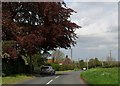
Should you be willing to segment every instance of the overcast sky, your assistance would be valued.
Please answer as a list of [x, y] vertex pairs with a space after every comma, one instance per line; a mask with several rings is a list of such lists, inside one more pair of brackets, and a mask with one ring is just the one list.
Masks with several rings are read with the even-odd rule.
[[[109, 56], [109, 52], [111, 48], [112, 52], [112, 57], [116, 59], [117, 61], [118, 57], [118, 3], [116, 2], [66, 2], [67, 6], [78, 12], [76, 13], [74, 13], [71, 17], [71, 21], [72, 21], [76, 23], [81, 26], [83, 27], [77, 30], [76, 29], [76, 34], [77, 34], [79, 38], [77, 40], [77, 44], [76, 46], [72, 48], [73, 52], [73, 57], [72, 57], [74, 60], [83, 59], [97, 57], [101, 60], [103, 57], [105, 61], [106, 59], [106, 57]], [[70, 51], [71, 50], [67, 50], [61, 49], [61, 51], [65, 53], [67, 55], [71, 56]]]

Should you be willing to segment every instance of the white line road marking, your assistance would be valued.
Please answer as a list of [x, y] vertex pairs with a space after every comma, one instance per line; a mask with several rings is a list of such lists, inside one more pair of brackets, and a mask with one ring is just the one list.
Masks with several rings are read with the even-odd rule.
[[47, 83], [46, 85], [50, 84], [53, 80], [51, 80], [48, 82]]
[[54, 78], [56, 79], [60, 77], [61, 76], [57, 76], [57, 77]]
[[[50, 84], [53, 80], [51, 80], [48, 82], [47, 83], [46, 85]], [[56, 76], [55, 79], [59, 78], [61, 76]]]

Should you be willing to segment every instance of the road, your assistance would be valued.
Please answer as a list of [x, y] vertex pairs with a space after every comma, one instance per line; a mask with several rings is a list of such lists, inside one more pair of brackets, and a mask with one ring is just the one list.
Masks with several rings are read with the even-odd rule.
[[45, 85], [54, 84], [84, 84], [82, 80], [80, 78], [80, 72], [82, 71], [73, 71], [71, 72], [59, 73], [55, 75], [51, 76], [46, 76], [44, 75], [40, 76], [42, 75], [38, 75], [33, 79], [26, 81], [25, 81], [20, 84], [47, 84]]

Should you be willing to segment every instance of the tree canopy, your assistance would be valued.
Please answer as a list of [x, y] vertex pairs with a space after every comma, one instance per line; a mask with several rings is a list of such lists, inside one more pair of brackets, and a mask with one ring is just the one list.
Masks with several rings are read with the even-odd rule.
[[[22, 52], [26, 53], [29, 55], [35, 54], [37, 52], [41, 50], [46, 51], [53, 50], [59, 47], [59, 48], [63, 48], [67, 49], [71, 47], [72, 44], [73, 46], [77, 43], [75, 41], [77, 37], [75, 33], [76, 28], [80, 28], [80, 26], [73, 22], [71, 22], [70, 17], [74, 11], [73, 9], [66, 7], [67, 6], [63, 4], [65, 3], [59, 2], [2, 2], [2, 40], [4, 41], [8, 41], [13, 40], [17, 44], [17, 48], [19, 48], [22, 55]], [[10, 47], [10, 49], [12, 48], [16, 48], [14, 47]], [[7, 51], [9, 51], [10, 51], [8, 47]], [[3, 49], [5, 50], [7, 49]]]

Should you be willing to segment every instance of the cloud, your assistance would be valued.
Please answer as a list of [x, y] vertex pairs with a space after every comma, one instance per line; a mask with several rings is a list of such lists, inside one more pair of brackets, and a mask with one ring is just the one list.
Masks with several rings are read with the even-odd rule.
[[85, 48], [88, 50], [97, 50], [106, 48], [106, 46], [104, 45], [100, 45], [96, 47], [91, 47]]
[[[77, 2], [69, 3], [71, 2], [67, 3], [67, 6], [77, 11], [77, 13], [72, 15], [71, 20], [72, 21], [82, 26], [82, 28], [81, 29], [77, 29], [75, 33], [77, 34], [79, 38], [77, 40], [77, 45], [73, 48], [74, 52], [74, 54], [73, 54], [75, 58], [76, 59], [80, 57], [84, 59], [87, 57], [91, 57], [96, 56], [101, 57], [105, 57], [110, 49], [114, 50], [113, 51], [113, 55], [116, 59], [118, 56], [118, 37], [118, 12], [117, 3], [113, 2], [100, 2], [102, 3], [96, 2]], [[70, 55], [70, 50], [62, 50], [66, 53]]]

